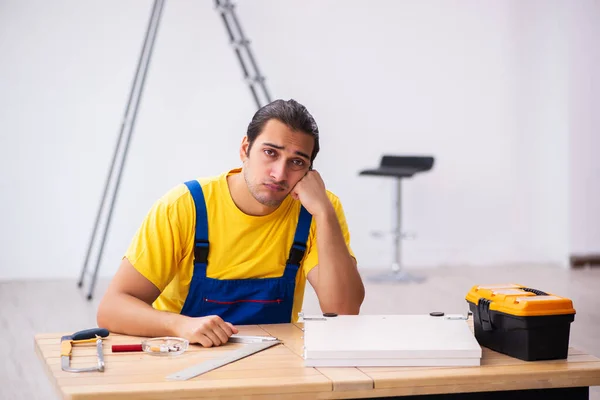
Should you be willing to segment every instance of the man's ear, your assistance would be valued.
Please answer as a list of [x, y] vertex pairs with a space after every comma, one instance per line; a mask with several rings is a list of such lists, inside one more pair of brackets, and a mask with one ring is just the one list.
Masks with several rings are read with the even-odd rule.
[[242, 162], [245, 162], [248, 157], [249, 149], [249, 144], [247, 136], [244, 136], [241, 143], [240, 150], [240, 158]]

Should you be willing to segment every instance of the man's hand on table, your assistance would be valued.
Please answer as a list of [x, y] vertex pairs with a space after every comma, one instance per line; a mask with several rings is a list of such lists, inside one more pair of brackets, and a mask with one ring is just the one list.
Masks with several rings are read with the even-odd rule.
[[219, 346], [226, 343], [231, 335], [238, 333], [238, 329], [230, 323], [215, 315], [201, 317], [186, 317], [180, 320], [177, 329], [177, 336], [187, 339], [192, 343], [198, 343], [205, 347]]

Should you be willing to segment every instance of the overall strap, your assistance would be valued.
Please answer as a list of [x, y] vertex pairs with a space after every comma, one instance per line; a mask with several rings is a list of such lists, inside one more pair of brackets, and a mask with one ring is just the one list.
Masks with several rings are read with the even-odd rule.
[[194, 200], [196, 212], [195, 232], [194, 251], [194, 275], [199, 274], [206, 276], [207, 263], [209, 250], [208, 231], [208, 218], [205, 200], [201, 186], [198, 181], [192, 180], [185, 183], [189, 190]]
[[298, 222], [295, 233], [293, 245], [292, 245], [286, 265], [284, 276], [286, 279], [290, 279], [295, 282], [296, 275], [299, 268], [300, 263], [305, 255], [310, 228], [312, 220], [312, 216], [302, 205], [301, 207]]

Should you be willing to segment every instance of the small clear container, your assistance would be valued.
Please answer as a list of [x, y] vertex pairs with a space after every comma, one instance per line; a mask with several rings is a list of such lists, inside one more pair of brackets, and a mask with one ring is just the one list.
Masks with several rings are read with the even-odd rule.
[[185, 339], [176, 337], [158, 337], [145, 340], [141, 342], [143, 351], [150, 354], [160, 356], [176, 356], [182, 354], [188, 349], [189, 341]]

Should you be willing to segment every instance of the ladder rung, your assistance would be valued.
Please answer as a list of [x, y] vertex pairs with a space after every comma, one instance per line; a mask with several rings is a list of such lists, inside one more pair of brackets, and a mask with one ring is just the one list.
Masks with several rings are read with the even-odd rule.
[[225, 11], [223, 12], [228, 12], [232, 11], [235, 7], [236, 6], [232, 3], [228, 2], [222, 3], [218, 2], [215, 7], [218, 10]]
[[235, 48], [246, 47], [251, 43], [248, 39], [247, 39], [243, 39], [239, 40], [234, 40], [229, 43]]

